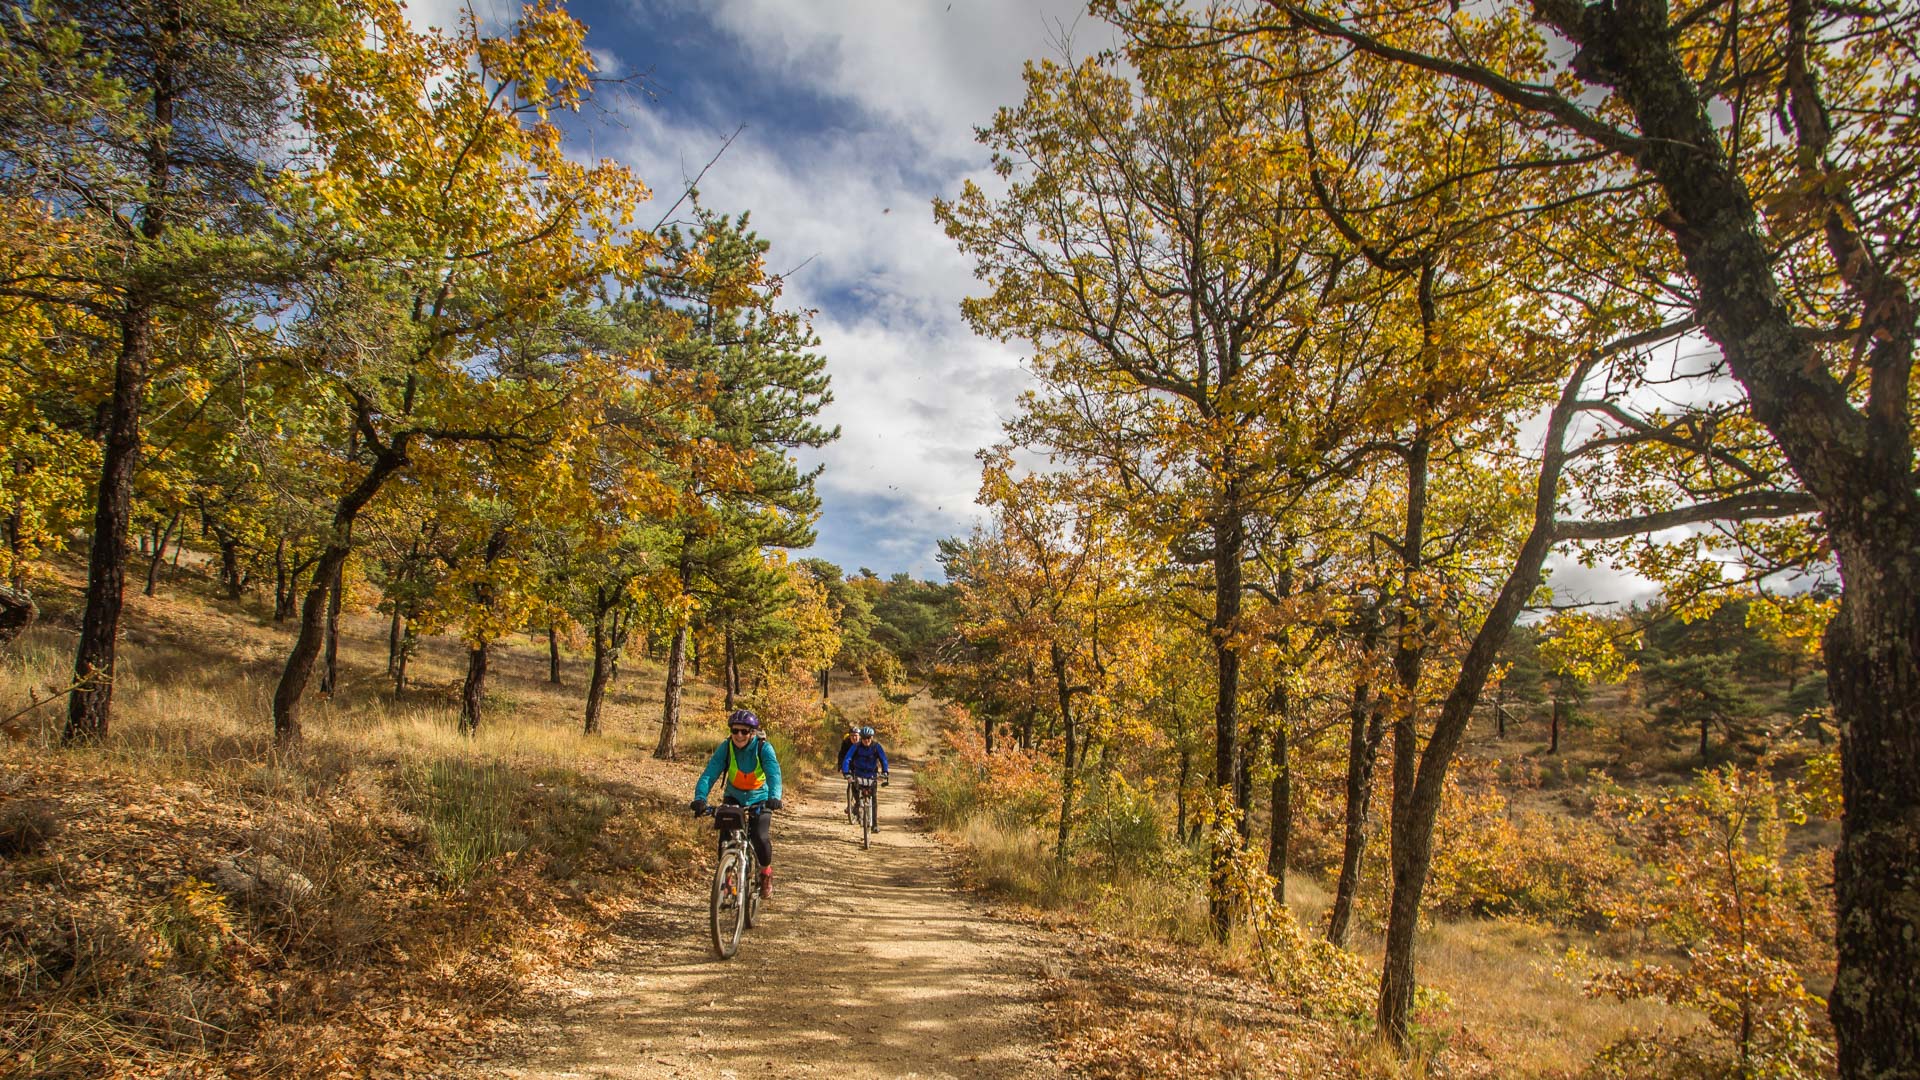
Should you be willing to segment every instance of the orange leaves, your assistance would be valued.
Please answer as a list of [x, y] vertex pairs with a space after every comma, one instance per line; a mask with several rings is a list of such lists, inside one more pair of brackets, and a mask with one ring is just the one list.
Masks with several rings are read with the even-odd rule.
[[958, 716], [949, 715], [941, 736], [945, 753], [922, 766], [917, 777], [916, 797], [943, 825], [958, 826], [978, 812], [1006, 826], [1039, 826], [1059, 803], [1060, 782], [1057, 762], [1042, 752], [1024, 750], [1017, 746], [998, 745], [988, 754], [982, 733], [972, 717], [955, 706]]
[[1642, 964], [1600, 975], [1589, 990], [1625, 998], [1650, 997], [1701, 1009], [1724, 1041], [1720, 1053], [1749, 1075], [1799, 1075], [1821, 1070], [1832, 1055], [1824, 1031], [1824, 1002], [1805, 987], [1804, 974], [1828, 957], [1832, 939], [1830, 900], [1823, 893], [1824, 859], [1791, 852], [1791, 827], [1804, 821], [1807, 804], [1795, 783], [1775, 779], [1764, 764], [1753, 771], [1730, 766], [1699, 773], [1690, 785], [1655, 796], [1606, 800], [1601, 808], [1620, 828], [1635, 857], [1654, 869], [1648, 888], [1623, 890], [1612, 914], [1619, 923], [1655, 933], [1688, 956], [1685, 964]]

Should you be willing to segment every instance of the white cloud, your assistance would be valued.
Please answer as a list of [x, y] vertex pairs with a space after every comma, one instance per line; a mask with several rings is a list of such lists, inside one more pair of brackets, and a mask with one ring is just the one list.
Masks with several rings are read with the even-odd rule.
[[505, 25], [518, 14], [519, 4], [504, 0], [403, 0], [409, 22], [418, 28], [435, 27], [444, 30], [453, 30], [458, 26], [462, 15], [470, 10], [477, 16], [483, 26], [497, 27]]
[[[1018, 348], [976, 338], [959, 316], [958, 301], [979, 288], [969, 264], [932, 218], [930, 199], [958, 191], [963, 176], [986, 159], [973, 145], [970, 126], [1018, 99], [1020, 62], [1049, 51], [1047, 22], [1029, 5], [1006, 3], [991, 11], [956, 0], [970, 14], [958, 34], [940, 6], [781, 4], [751, 0], [726, 0], [711, 17], [769, 54], [755, 57], [816, 94], [854, 101], [865, 111], [802, 141], [763, 125], [747, 127], [700, 181], [702, 201], [716, 210], [751, 210], [753, 227], [772, 243], [771, 269], [792, 272], [783, 298], [789, 306], [819, 310], [816, 324], [836, 397], [823, 419], [842, 428], [842, 438], [809, 460], [827, 465], [819, 484], [825, 505], [819, 551], [849, 564], [932, 575], [934, 539], [967, 532], [983, 515], [973, 503], [979, 477], [975, 451], [1001, 438], [1001, 425], [1028, 381]], [[620, 112], [624, 130], [598, 129], [583, 149], [626, 159], [655, 190], [657, 209], [641, 217], [651, 223], [703, 167], [730, 133], [691, 118], [699, 109], [668, 110], [638, 99]], [[625, 56], [628, 67], [645, 69], [644, 57]], [[1078, 6], [1056, 4], [1069, 18]]]
[[852, 101], [914, 133], [927, 150], [949, 157], [973, 156], [972, 127], [989, 122], [996, 108], [1017, 103], [1021, 95], [1020, 70], [1025, 60], [1059, 54], [1064, 43], [1080, 56], [1113, 43], [1112, 27], [1086, 14], [1084, 0], [721, 0], [708, 6], [712, 19], [787, 78]]

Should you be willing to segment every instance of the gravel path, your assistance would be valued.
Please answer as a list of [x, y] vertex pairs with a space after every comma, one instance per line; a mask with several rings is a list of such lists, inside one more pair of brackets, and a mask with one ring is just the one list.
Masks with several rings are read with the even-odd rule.
[[570, 1078], [957, 1077], [1027, 1078], [1057, 1075], [1042, 1051], [1036, 984], [1044, 949], [1032, 932], [997, 919], [954, 884], [950, 856], [910, 820], [912, 772], [900, 767], [880, 804], [882, 828], [866, 851], [843, 813], [843, 784], [835, 777], [821, 780], [775, 820], [775, 897], [732, 961], [715, 960], [708, 941], [706, 891], [672, 894], [620, 930], [626, 941], [621, 961], [579, 975], [569, 993], [574, 1000], [533, 1033], [535, 1044], [524, 1062], [496, 1074], [523, 1080]]

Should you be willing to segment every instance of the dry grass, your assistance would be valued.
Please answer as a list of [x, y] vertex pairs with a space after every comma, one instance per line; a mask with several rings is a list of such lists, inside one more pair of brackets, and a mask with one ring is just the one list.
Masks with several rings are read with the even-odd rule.
[[1317, 1016], [1252, 981], [1246, 968], [1228, 955], [1095, 929], [1075, 928], [1076, 947], [1049, 967], [1045, 990], [1059, 1060], [1078, 1075], [1101, 1078], [1341, 1078], [1345, 1080], [1420, 1080], [1427, 1077], [1490, 1077], [1514, 1075], [1473, 1048], [1448, 1047], [1438, 1060], [1423, 1052], [1408, 1061], [1387, 1050], [1360, 1028], [1337, 1018]]
[[[289, 754], [273, 750], [267, 705], [291, 633], [251, 606], [234, 611], [184, 575], [158, 598], [130, 597], [111, 735], [100, 747], [60, 750], [61, 701], [16, 722], [17, 744], [0, 768], [0, 819], [57, 822], [57, 831], [0, 857], [0, 1076], [397, 1076], [438, 1069], [485, 1040], [500, 1016], [664, 881], [697, 871], [705, 841], [679, 812], [685, 768], [651, 761], [660, 681], [652, 664], [631, 663], [609, 704], [605, 736], [579, 734], [583, 667], [575, 657], [562, 687], [546, 684], [545, 640], [504, 648], [490, 678], [488, 713], [477, 738], [458, 736], [451, 694], [465, 663], [457, 643], [431, 641], [412, 667], [423, 690], [396, 699], [384, 678], [384, 624], [350, 616], [343, 632], [343, 682], [330, 700], [309, 692], [305, 744]], [[43, 592], [52, 616], [0, 658], [0, 712], [9, 713], [64, 683], [72, 652], [72, 580]], [[208, 884], [229, 861], [257, 875], [257, 886], [234, 892]], [[701, 687], [690, 702], [688, 740], [704, 739], [711, 694]]]
[[1657, 1002], [1588, 997], [1581, 989], [1597, 971], [1590, 962], [1568, 955], [1570, 948], [1591, 954], [1603, 943], [1596, 936], [1509, 920], [1440, 922], [1423, 934], [1418, 955], [1423, 981], [1449, 998], [1447, 1009], [1428, 1018], [1429, 1025], [1453, 1041], [1472, 1040], [1516, 1075], [1535, 1077], [1579, 1075], [1602, 1049], [1635, 1031], [1688, 1030], [1700, 1023], [1697, 1017]]
[[[1268, 1018], [1243, 1031], [1198, 1004], [1160, 995], [1152, 1009], [1135, 1003], [1116, 1016], [1058, 1022], [1071, 1059], [1088, 1075], [1311, 1075], [1393, 1078], [1470, 1075], [1561, 1077], [1581, 1076], [1600, 1049], [1637, 1031], [1692, 1029], [1699, 1018], [1660, 1003], [1588, 997], [1582, 987], [1599, 968], [1581, 956], [1620, 954], [1627, 945], [1598, 935], [1500, 918], [1436, 922], [1422, 933], [1417, 958], [1422, 984], [1440, 993], [1439, 1004], [1419, 1011], [1417, 1053], [1407, 1061], [1383, 1049], [1369, 1032], [1345, 1024], [1290, 1026], [1285, 1036], [1259, 1032], [1280, 1022]], [[1103, 880], [1082, 865], [1061, 875], [1053, 865], [1050, 835], [981, 815], [966, 820], [944, 834], [963, 851], [968, 882], [1030, 909], [1032, 917], [1084, 936], [1090, 927], [1135, 949], [1180, 947], [1191, 961], [1204, 961], [1217, 977], [1242, 979], [1241, 992], [1265, 1001], [1245, 941], [1211, 944], [1197, 857], [1148, 873]], [[1312, 933], [1322, 929], [1333, 897], [1321, 879], [1298, 871], [1288, 877], [1287, 900], [1297, 920]], [[1262, 1039], [1306, 1040], [1323, 1071], [1301, 1071], [1297, 1063], [1273, 1072]], [[1117, 960], [1107, 968], [1080, 973], [1096, 986], [1059, 989], [1064, 1001], [1083, 1005], [1113, 995], [1096, 984], [1126, 967]], [[1115, 1058], [1095, 1051], [1096, 1041], [1138, 1028], [1132, 1050]], [[1383, 944], [1363, 926], [1352, 944], [1357, 953], [1376, 964]]]

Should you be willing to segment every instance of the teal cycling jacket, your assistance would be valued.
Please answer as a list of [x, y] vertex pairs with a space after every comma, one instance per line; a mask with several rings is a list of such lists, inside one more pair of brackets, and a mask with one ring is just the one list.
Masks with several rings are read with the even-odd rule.
[[[716, 781], [720, 781], [720, 797], [748, 806], [757, 805], [771, 798], [782, 798], [782, 777], [776, 753], [766, 738], [757, 736], [733, 756], [735, 765], [729, 766], [731, 740], [725, 740], [714, 751], [696, 785], [695, 798], [706, 800]], [[723, 774], [728, 773], [731, 767], [762, 780], [757, 789], [744, 790], [734, 785], [730, 776], [723, 780]]]

